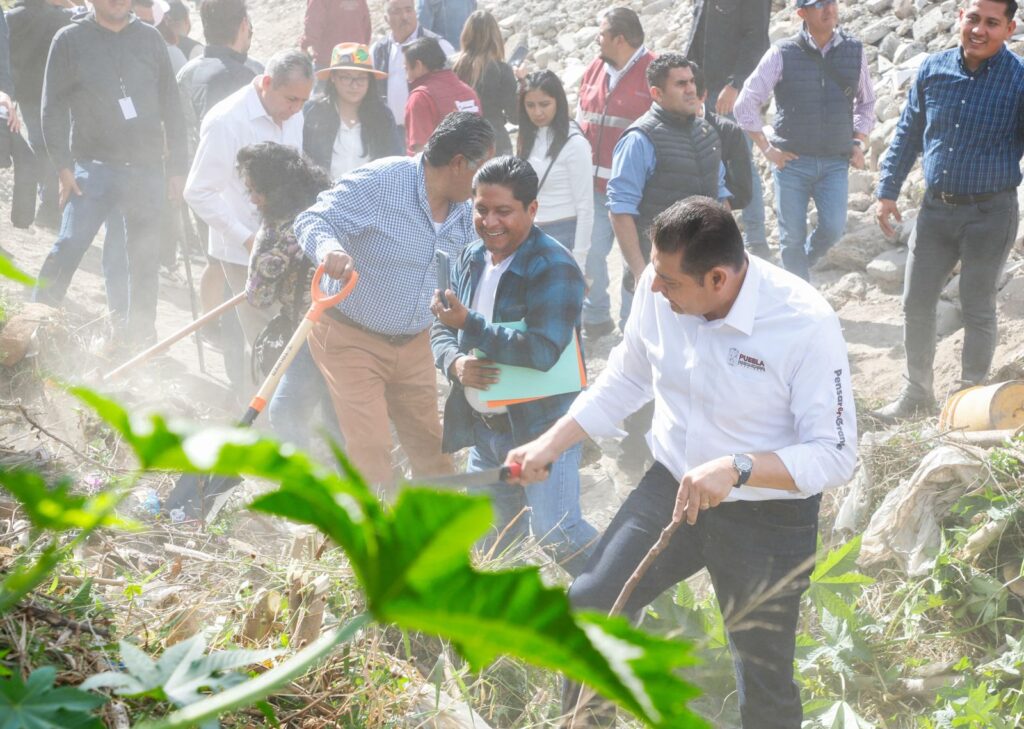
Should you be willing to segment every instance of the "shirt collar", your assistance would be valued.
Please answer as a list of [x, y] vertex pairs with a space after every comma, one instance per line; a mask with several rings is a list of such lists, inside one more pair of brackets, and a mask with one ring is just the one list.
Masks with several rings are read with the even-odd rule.
[[963, 49], [962, 45], [957, 47], [958, 52], [957, 55], [958, 62], [962, 71], [969, 76], [974, 76], [986, 71], [992, 66], [1000, 60], [1005, 53], [1010, 53], [1004, 43], [998, 52], [989, 58], [982, 62], [978, 69], [974, 71], [969, 70], [964, 62]]
[[392, 32], [389, 29], [387, 36], [390, 43], [403, 47], [418, 39], [420, 34], [420, 27], [418, 22], [416, 28], [413, 30], [405, 41], [400, 43], [396, 40]]
[[253, 82], [248, 85], [245, 105], [250, 120], [262, 117], [265, 118], [276, 126], [276, 122], [270, 117], [262, 103]]
[[728, 326], [748, 336], [752, 335], [758, 302], [760, 285], [762, 275], [759, 263], [755, 257], [747, 256], [748, 264], [747, 271], [741, 288], [729, 312], [722, 321], [722, 325]]
[[615, 69], [606, 61], [604, 64], [605, 70], [609, 77], [616, 83], [627, 72], [628, 72], [641, 56], [647, 52], [646, 47], [642, 44], [634, 53], [621, 69]]
[[[838, 25], [834, 30], [832, 36], [823, 48], [817, 49], [823, 54], [827, 53], [830, 49], [842, 43], [845, 37], [841, 32]], [[800, 33], [809, 43], [811, 47], [818, 48], [813, 37], [808, 31], [805, 23], [801, 29]]]

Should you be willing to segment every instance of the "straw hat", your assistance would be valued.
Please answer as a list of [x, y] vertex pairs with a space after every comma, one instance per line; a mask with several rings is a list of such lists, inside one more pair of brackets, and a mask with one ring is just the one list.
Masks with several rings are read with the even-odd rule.
[[387, 73], [375, 69], [373, 63], [368, 46], [353, 42], [344, 42], [335, 46], [332, 52], [330, 66], [317, 71], [316, 77], [321, 80], [327, 80], [333, 70], [354, 70], [366, 72], [380, 78], [387, 78]]

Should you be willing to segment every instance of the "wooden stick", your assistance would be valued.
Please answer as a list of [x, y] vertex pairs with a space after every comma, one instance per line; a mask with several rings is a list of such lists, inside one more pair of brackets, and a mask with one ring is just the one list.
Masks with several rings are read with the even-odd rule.
[[136, 365], [150, 358], [167, 350], [175, 343], [186, 337], [211, 321], [216, 319], [228, 310], [236, 306], [245, 299], [245, 292], [243, 291], [210, 311], [187, 326], [179, 330], [167, 338], [159, 342], [103, 376], [100, 380], [107, 382], [119, 376]]

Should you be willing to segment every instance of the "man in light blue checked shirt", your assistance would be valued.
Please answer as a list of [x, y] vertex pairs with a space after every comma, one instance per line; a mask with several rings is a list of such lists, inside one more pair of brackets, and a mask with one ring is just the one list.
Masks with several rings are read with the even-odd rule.
[[332, 189], [321, 194], [316, 204], [296, 218], [294, 229], [308, 258], [323, 265], [331, 280], [323, 285], [330, 294], [340, 289], [357, 269], [360, 279], [351, 296], [333, 309], [314, 328], [309, 339], [310, 351], [328, 383], [348, 454], [370, 483], [389, 485], [393, 480], [389, 418], [393, 423], [416, 476], [447, 474], [453, 469], [450, 458], [442, 453], [436, 382], [428, 332], [433, 319], [429, 306], [436, 284], [435, 251], [442, 250], [455, 260], [475, 237], [469, 200], [475, 170], [494, 153], [494, 132], [489, 123], [473, 113], [452, 113], [440, 123], [420, 156], [383, 158], [341, 177]]
[[1017, 3], [1012, 0], [967, 0], [959, 13], [960, 46], [931, 55], [921, 65], [879, 174], [877, 219], [884, 233], [893, 235], [892, 219], [900, 220], [897, 202], [901, 185], [921, 154], [926, 190], [911, 239], [904, 292], [907, 383], [897, 399], [874, 413], [886, 422], [931, 413], [936, 409], [933, 388], [933, 366], [936, 344], [936, 306], [942, 290], [959, 260], [961, 269], [959, 290], [965, 331], [962, 355], [961, 388], [981, 384], [988, 375], [998, 337], [996, 313], [997, 283], [1016, 235], [1019, 215], [1016, 191], [1021, 182], [1020, 160], [1024, 151], [1024, 62], [1004, 46], [1014, 32]]

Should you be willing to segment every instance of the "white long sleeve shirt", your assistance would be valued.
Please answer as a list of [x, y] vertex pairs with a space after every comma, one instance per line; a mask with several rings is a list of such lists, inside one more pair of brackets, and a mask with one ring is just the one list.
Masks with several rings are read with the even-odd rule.
[[208, 251], [213, 258], [233, 264], [247, 265], [250, 257], [244, 243], [259, 229], [259, 216], [236, 170], [238, 150], [248, 145], [270, 141], [302, 150], [303, 115], [300, 111], [279, 126], [267, 113], [253, 84], [248, 84], [214, 106], [205, 117], [200, 128], [200, 141], [186, 183], [184, 198], [195, 212], [209, 227]]
[[[585, 270], [586, 257], [590, 247], [595, 214], [592, 189], [593, 169], [591, 147], [585, 136], [577, 132], [571, 133], [538, 193], [538, 210], [535, 223], [540, 224], [576, 217], [576, 229], [572, 253], [581, 270]], [[552, 161], [547, 155], [552, 137], [550, 127], [541, 127], [538, 132], [528, 159], [539, 178], [543, 177]]]
[[760, 487], [754, 482], [734, 490], [727, 500], [756, 500], [804, 498], [849, 481], [856, 463], [856, 420], [846, 347], [838, 317], [813, 287], [792, 274], [752, 256], [738, 297], [726, 317], [711, 322], [696, 316], [674, 313], [664, 296], [650, 292], [654, 271], [649, 265], [639, 282], [622, 343], [613, 350], [606, 367], [593, 386], [578, 397], [568, 412], [590, 436], [623, 435], [617, 423], [653, 398], [656, 407], [648, 441], [654, 456], [678, 479], [691, 469], [719, 457], [741, 453], [776, 452], [795, 481], [798, 493]]

